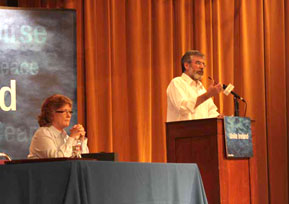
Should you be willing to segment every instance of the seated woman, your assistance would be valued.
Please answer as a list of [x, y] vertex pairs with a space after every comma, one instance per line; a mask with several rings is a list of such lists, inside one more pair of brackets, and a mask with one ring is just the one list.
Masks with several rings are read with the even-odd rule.
[[73, 154], [73, 146], [74, 146], [81, 142], [82, 153], [88, 153], [89, 151], [87, 145], [87, 138], [85, 138], [85, 131], [82, 125], [78, 124], [74, 125], [70, 131], [69, 137], [64, 129], [68, 127], [70, 123], [72, 111], [72, 101], [68, 97], [61, 95], [53, 95], [46, 99], [42, 105], [41, 112], [40, 116], [38, 118], [38, 122], [40, 127], [35, 133], [32, 139], [30, 146], [30, 152], [27, 158], [48, 158], [67, 157], [71, 157]]

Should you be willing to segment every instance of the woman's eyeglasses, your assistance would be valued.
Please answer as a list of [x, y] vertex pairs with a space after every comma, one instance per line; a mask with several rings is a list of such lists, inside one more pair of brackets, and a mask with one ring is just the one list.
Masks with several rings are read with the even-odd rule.
[[54, 112], [58, 113], [63, 113], [61, 114], [65, 113], [68, 113], [73, 114], [73, 111], [64, 110], [61, 110], [57, 111]]

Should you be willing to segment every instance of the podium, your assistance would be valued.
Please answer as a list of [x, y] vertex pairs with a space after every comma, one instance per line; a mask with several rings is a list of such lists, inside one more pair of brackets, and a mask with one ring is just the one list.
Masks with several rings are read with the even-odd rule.
[[[224, 129], [223, 119], [215, 118], [205, 119], [185, 121], [170, 122], [166, 122], [167, 151], [167, 161], [177, 163], [197, 163], [200, 170], [204, 186], [208, 201], [211, 204], [230, 204], [234, 203], [239, 204], [245, 204], [254, 203], [253, 199], [256, 192], [256, 174], [254, 156], [252, 158], [232, 159], [228, 159], [226, 156]], [[251, 121], [251, 125], [253, 146], [253, 154], [255, 154], [255, 134], [254, 121]]]

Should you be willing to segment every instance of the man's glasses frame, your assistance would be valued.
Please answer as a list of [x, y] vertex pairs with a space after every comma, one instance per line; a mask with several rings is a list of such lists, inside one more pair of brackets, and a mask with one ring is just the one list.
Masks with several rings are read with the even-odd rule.
[[[207, 66], [205, 63], [197, 60], [196, 62], [195, 60], [195, 64], [199, 66], [202, 65], [205, 67]], [[188, 63], [192, 63], [191, 59], [190, 61], [189, 59]]]

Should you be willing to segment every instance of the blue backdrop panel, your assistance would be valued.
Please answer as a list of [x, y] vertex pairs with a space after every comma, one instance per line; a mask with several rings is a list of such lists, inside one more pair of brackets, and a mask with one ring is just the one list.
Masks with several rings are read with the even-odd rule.
[[71, 10], [40, 10], [0, 9], [0, 17], [1, 21], [0, 28], [0, 151], [10, 154], [13, 159], [26, 158], [29, 148], [31, 138], [38, 127], [37, 117], [40, 113], [41, 104], [45, 98], [54, 94], [63, 94], [69, 97], [74, 101], [73, 113], [71, 125], [75, 124], [77, 120], [76, 88], [77, 84], [76, 71], [76, 48], [75, 11]]

